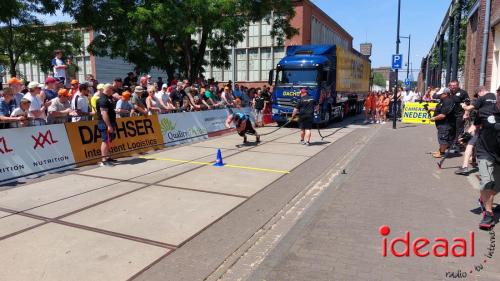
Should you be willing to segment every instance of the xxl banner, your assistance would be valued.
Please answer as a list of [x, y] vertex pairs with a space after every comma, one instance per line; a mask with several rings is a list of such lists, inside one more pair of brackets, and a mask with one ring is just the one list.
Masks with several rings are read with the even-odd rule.
[[434, 122], [430, 120], [431, 116], [430, 111], [436, 108], [437, 103], [429, 102], [421, 102], [423, 103], [416, 102], [411, 103], [406, 103], [403, 110], [402, 123], [427, 124], [434, 124]]
[[[162, 149], [164, 142], [157, 116], [134, 117], [122, 118], [117, 119], [116, 139], [112, 143], [111, 155], [120, 155], [120, 157], [132, 155], [136, 153], [157, 149]], [[80, 165], [84, 165], [100, 161], [101, 157], [100, 147], [102, 142], [100, 134], [97, 125], [97, 121], [83, 121], [85, 122], [69, 123], [65, 124], [69, 140], [75, 161]]]
[[35, 174], [63, 169], [71, 168], [75, 162], [69, 143], [64, 124], [52, 125], [0, 130], [0, 182], [3, 182]]

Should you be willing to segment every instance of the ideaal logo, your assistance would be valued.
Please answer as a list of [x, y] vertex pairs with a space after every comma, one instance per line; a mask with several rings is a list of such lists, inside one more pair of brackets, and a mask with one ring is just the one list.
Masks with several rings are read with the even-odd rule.
[[0, 152], [1, 154], [5, 154], [9, 153], [13, 151], [13, 149], [9, 148], [7, 145], [7, 143], [5, 137], [0, 137]]
[[43, 149], [43, 147], [44, 149], [46, 144], [51, 145], [57, 143], [58, 141], [54, 139], [51, 131], [49, 130], [47, 130], [44, 135], [42, 132], [39, 132], [38, 136], [36, 137], [32, 135], [33, 136], [31, 136], [34, 141], [34, 145], [33, 149], [35, 149], [35, 150], [39, 147]]
[[[446, 257], [450, 256], [450, 251], [452, 257], [475, 257], [475, 235], [473, 231], [469, 232], [468, 239], [460, 237], [455, 237], [450, 241], [443, 237], [437, 237], [433, 239], [429, 239], [425, 237], [421, 237], [415, 238], [412, 242], [410, 232], [406, 231], [404, 236], [394, 238], [388, 243], [388, 238], [384, 237], [390, 235], [391, 230], [388, 226], [384, 225], [379, 228], [379, 232], [384, 238], [382, 240], [382, 256], [387, 257], [389, 248], [391, 254], [396, 257], [409, 257], [412, 252], [415, 256], [422, 257], [432, 255], [436, 257]], [[445, 273], [445, 278], [461, 279], [466, 278], [475, 271], [479, 272], [485, 269], [487, 260], [493, 258], [495, 251], [495, 232], [492, 230], [488, 232], [489, 236], [489, 243], [485, 253], [483, 255], [486, 259], [481, 260], [479, 264], [474, 265], [472, 269], [468, 270], [464, 270], [450, 271]], [[403, 247], [396, 251], [396, 246], [399, 243]]]

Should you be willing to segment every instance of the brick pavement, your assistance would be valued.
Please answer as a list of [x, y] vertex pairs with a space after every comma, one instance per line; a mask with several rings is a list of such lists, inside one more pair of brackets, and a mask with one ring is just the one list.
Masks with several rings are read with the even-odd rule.
[[[253, 273], [249, 280], [445, 280], [458, 279], [445, 277], [447, 272], [467, 272], [468, 276], [459, 280], [500, 280], [500, 253], [495, 253], [492, 259], [485, 258], [490, 237], [488, 233], [477, 229], [479, 218], [476, 200], [479, 194], [473, 185], [477, 180], [472, 176], [472, 180], [452, 174], [462, 159], [456, 158], [446, 161], [443, 170], [437, 170], [436, 161], [426, 153], [435, 149], [435, 131], [433, 127], [399, 125], [399, 130], [393, 130], [388, 123], [381, 129], [355, 161], [352, 168], [347, 171], [349, 178], [339, 186], [330, 186], [318, 201], [316, 208], [311, 208]], [[458, 258], [416, 257], [381, 257], [382, 237], [377, 231], [382, 224], [391, 226], [390, 239], [402, 236], [406, 230], [411, 231], [411, 237], [425, 236], [431, 239], [441, 236], [450, 240], [454, 237], [468, 237], [470, 230], [475, 232], [475, 256]], [[473, 266], [483, 263], [483, 270], [469, 274]]]

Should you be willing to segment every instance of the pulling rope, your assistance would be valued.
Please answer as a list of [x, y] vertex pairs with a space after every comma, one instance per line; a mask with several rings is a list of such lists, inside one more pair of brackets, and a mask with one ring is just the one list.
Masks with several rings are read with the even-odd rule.
[[347, 127], [345, 126], [341, 127], [336, 130], [332, 133], [325, 136], [324, 137], [321, 133], [320, 127], [319, 129], [319, 124], [317, 124], [317, 129], [318, 133], [321, 138], [322, 141], [326, 138], [331, 136], [335, 134], [339, 131], [345, 128]]

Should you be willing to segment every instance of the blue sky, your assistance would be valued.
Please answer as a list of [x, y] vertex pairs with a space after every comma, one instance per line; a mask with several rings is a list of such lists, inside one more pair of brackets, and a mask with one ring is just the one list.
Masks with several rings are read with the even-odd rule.
[[[353, 46], [358, 50], [360, 43], [367, 41], [373, 43], [372, 56], [372, 67], [390, 66], [391, 56], [395, 51], [397, 12], [397, 0], [311, 0], [337, 22], [354, 37]], [[401, 36], [411, 35], [412, 39], [411, 46], [411, 68], [417, 70], [420, 66], [421, 58], [426, 55], [431, 46], [446, 11], [450, 4], [450, 0], [401, 0]], [[43, 17], [46, 22], [63, 21], [71, 20], [70, 16], [57, 14], [57, 16]], [[401, 39], [400, 51], [404, 56], [405, 62], [408, 45], [408, 39]], [[419, 71], [414, 71], [414, 79]]]
[[[390, 66], [391, 60], [391, 55], [395, 53], [396, 47], [397, 0], [311, 0], [337, 22], [354, 37], [353, 46], [359, 50], [359, 44], [366, 41], [371, 42], [373, 46], [371, 59], [373, 67]], [[445, 13], [450, 5], [451, 0], [401, 0], [401, 36], [407, 36], [411, 33], [411, 60], [412, 68], [417, 70], [420, 66], [421, 58], [427, 54], [434, 40]], [[408, 47], [408, 39], [401, 39], [400, 53], [404, 54], [404, 60], [407, 60], [406, 55]], [[414, 72], [415, 79], [419, 72]]]

